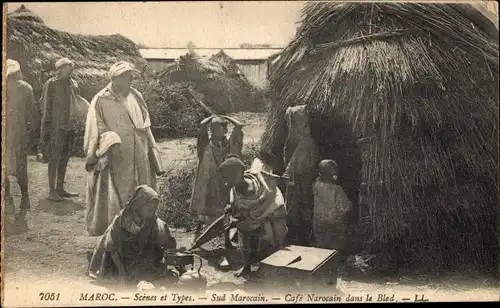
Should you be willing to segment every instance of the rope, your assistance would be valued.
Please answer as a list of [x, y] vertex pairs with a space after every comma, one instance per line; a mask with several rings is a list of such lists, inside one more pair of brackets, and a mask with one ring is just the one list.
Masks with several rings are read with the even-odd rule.
[[316, 45], [314, 51], [320, 52], [333, 49], [356, 44], [368, 41], [383, 40], [391, 39], [403, 36], [413, 32], [412, 30], [408, 29], [399, 29], [394, 31], [379, 33], [368, 35], [361, 35], [361, 37], [351, 39], [341, 42], [332, 42], [320, 44]]

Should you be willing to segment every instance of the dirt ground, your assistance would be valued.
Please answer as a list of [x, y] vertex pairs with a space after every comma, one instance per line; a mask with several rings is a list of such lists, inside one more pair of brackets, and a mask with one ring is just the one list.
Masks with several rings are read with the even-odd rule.
[[[50, 291], [57, 284], [67, 285], [72, 289], [84, 288], [88, 289], [93, 285], [85, 275], [87, 264], [86, 254], [96, 244], [97, 238], [88, 236], [85, 230], [84, 219], [86, 173], [84, 171], [84, 161], [80, 158], [71, 158], [68, 169], [66, 183], [69, 190], [79, 192], [79, 197], [60, 203], [53, 203], [45, 200], [48, 191], [47, 178], [47, 165], [37, 162], [34, 157], [29, 157], [29, 169], [32, 209], [28, 215], [29, 231], [17, 233], [12, 214], [5, 217], [5, 257], [4, 261], [6, 302], [22, 304], [22, 298], [31, 293]], [[382, 279], [371, 281], [352, 280], [345, 276], [338, 280], [338, 288], [347, 295], [359, 294], [364, 296], [368, 293], [373, 294], [376, 300], [378, 294], [396, 294], [396, 298], [422, 296], [432, 301], [454, 300], [500, 300], [498, 284], [490, 279], [481, 277], [469, 278], [456, 274], [437, 277], [426, 276], [412, 277], [401, 277], [392, 280]], [[168, 165], [179, 159], [195, 159], [193, 148], [195, 139], [181, 139], [160, 142], [164, 163]], [[243, 288], [244, 280], [234, 278], [233, 272], [223, 272], [206, 263], [202, 271], [214, 289], [218, 286], [217, 290], [230, 291]], [[245, 128], [245, 141], [258, 141], [263, 130], [264, 123], [262, 115], [250, 114], [238, 114], [247, 124]], [[193, 234], [180, 230], [172, 230], [180, 245], [188, 245], [193, 238]], [[19, 189], [16, 184], [12, 186], [17, 209], [20, 199]]]

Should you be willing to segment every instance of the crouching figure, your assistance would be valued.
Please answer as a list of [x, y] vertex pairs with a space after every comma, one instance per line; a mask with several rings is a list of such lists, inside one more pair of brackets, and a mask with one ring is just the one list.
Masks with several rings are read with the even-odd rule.
[[282, 193], [275, 184], [273, 175], [262, 170], [262, 163], [257, 158], [250, 169], [246, 171], [244, 164], [237, 156], [231, 155], [220, 165], [221, 172], [230, 191], [230, 203], [226, 208], [226, 212], [230, 214], [239, 234], [239, 241], [242, 254], [243, 266], [235, 275], [239, 277], [250, 273], [252, 264], [258, 262], [283, 247], [287, 232], [286, 219], [286, 210]]
[[176, 241], [171, 235], [168, 227], [164, 221], [157, 217], [156, 213], [159, 203], [159, 197], [156, 191], [146, 185], [136, 187], [133, 197], [115, 217], [112, 223], [101, 237], [93, 252], [90, 262], [88, 273], [90, 277], [97, 280], [116, 279], [121, 282], [130, 281], [136, 283], [141, 280], [150, 281], [161, 279], [166, 270], [166, 266], [162, 261], [166, 249], [176, 249]]

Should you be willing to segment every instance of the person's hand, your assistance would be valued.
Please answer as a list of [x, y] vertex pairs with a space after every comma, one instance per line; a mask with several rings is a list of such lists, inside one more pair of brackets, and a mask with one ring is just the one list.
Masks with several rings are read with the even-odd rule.
[[243, 126], [243, 123], [229, 116], [224, 115], [224, 116], [221, 117], [231, 122], [233, 125], [241, 127]]
[[170, 236], [168, 241], [166, 245], [166, 248], [169, 249], [176, 249], [177, 247], [177, 243], [176, 239], [172, 236]]
[[87, 172], [91, 172], [94, 168], [96, 164], [87, 164], [86, 163], [85, 168]]
[[209, 117], [204, 119], [200, 124], [201, 125], [205, 125], [209, 123], [215, 116], [213, 115]]
[[226, 205], [225, 209], [224, 207], [224, 212], [225, 214], [229, 214], [231, 210], [231, 205], [229, 204], [230, 205]]
[[44, 162], [45, 160], [44, 155], [42, 153], [38, 153], [36, 157], [37, 161], [40, 162]]
[[104, 155], [98, 159], [98, 163], [99, 167], [102, 167], [98, 169], [100, 169], [104, 168], [109, 162], [110, 160], [109, 155], [106, 154]]

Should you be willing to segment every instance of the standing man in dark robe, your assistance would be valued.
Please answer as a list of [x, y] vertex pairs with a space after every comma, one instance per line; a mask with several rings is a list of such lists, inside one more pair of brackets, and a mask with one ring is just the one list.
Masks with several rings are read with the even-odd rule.
[[48, 172], [49, 194], [47, 199], [55, 202], [59, 202], [66, 198], [76, 197], [78, 194], [65, 190], [64, 185], [64, 180], [66, 175], [66, 171], [70, 156], [70, 145], [74, 137], [74, 132], [72, 126], [72, 113], [76, 113], [75, 100], [76, 83], [71, 77], [74, 66], [73, 62], [67, 58], [62, 58], [56, 62], [55, 67], [57, 71], [57, 76], [50, 79], [45, 83], [42, 92], [41, 104], [42, 118], [40, 140], [38, 148], [39, 155], [39, 159], [48, 162]]
[[[16, 217], [16, 221], [25, 222], [26, 213], [30, 208], [30, 204], [28, 186], [28, 177], [27, 164], [28, 146], [27, 142], [30, 128], [30, 123], [33, 119], [33, 113], [35, 106], [32, 87], [22, 79], [22, 75], [19, 63], [8, 58], [7, 63], [6, 110], [6, 118], [5, 151], [6, 159], [5, 164], [6, 176], [15, 176], [19, 185], [21, 192], [20, 212]], [[14, 206], [14, 202], [10, 192], [10, 182], [6, 177], [5, 184], [6, 210], [13, 210]]]
[[288, 136], [285, 144], [284, 153], [284, 161], [286, 165], [286, 170], [282, 176], [289, 179], [286, 189], [286, 203], [289, 232], [287, 236], [290, 243], [305, 246], [310, 246], [310, 236], [312, 228], [312, 224], [314, 205], [314, 197], [312, 187], [317, 174], [316, 170], [318, 154], [316, 145], [312, 137], [309, 123], [310, 119], [304, 104], [299, 106], [289, 107], [286, 111], [286, 120], [288, 128]]

